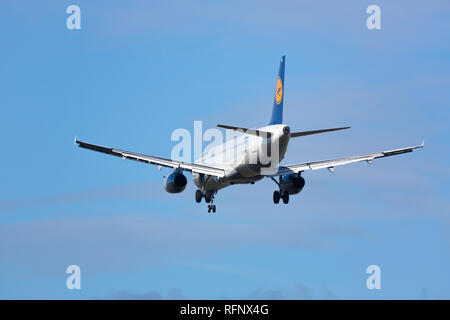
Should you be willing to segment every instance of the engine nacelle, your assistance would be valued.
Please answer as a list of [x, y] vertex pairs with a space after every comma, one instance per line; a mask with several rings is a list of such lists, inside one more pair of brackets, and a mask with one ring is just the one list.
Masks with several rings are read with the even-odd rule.
[[169, 193], [178, 193], [183, 192], [187, 184], [187, 178], [183, 175], [181, 171], [176, 170], [170, 174], [166, 179], [165, 184], [165, 190]]
[[281, 192], [286, 191], [290, 194], [296, 194], [300, 192], [303, 188], [305, 184], [305, 182], [304, 178], [296, 174], [291, 174], [289, 175], [281, 176], [280, 184], [280, 188]]

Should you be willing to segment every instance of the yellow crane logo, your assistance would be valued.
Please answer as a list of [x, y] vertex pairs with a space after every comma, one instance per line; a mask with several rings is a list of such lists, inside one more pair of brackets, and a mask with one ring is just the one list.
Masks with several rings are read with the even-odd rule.
[[275, 98], [276, 104], [280, 104], [282, 100], [283, 94], [283, 85], [280, 77], [278, 77], [277, 85], [276, 90]]

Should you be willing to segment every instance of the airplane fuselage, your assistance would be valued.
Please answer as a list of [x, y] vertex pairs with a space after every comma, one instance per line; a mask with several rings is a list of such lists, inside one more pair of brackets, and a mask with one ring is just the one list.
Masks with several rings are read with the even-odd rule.
[[241, 136], [228, 140], [224, 143], [213, 147], [201, 158], [195, 161], [196, 164], [209, 165], [221, 168], [225, 170], [225, 176], [220, 178], [193, 172], [192, 175], [194, 183], [201, 189], [215, 191], [234, 184], [244, 184], [253, 183], [263, 178], [262, 171], [267, 171], [276, 168], [286, 153], [290, 137], [290, 131], [289, 127], [283, 124], [264, 126], [257, 129], [266, 132], [270, 132], [270, 137], [251, 135], [245, 133]]

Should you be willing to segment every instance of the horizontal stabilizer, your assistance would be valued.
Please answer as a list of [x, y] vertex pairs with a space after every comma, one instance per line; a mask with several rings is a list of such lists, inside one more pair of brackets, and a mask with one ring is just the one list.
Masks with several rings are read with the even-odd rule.
[[293, 137], [297, 137], [310, 135], [322, 133], [326, 132], [342, 130], [348, 129], [351, 127], [347, 126], [349, 127], [345, 127], [326, 129], [314, 130], [310, 131], [296, 132], [291, 133], [291, 138]]
[[271, 137], [271, 133], [270, 132], [256, 129], [245, 128], [232, 126], [218, 124], [217, 127], [223, 128], [236, 131], [239, 131], [243, 133], [252, 135], [261, 136], [269, 138]]

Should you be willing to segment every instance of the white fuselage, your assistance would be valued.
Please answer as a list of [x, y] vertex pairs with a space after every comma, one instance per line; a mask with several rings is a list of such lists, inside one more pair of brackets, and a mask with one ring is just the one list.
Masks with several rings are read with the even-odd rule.
[[194, 182], [200, 189], [207, 190], [218, 190], [232, 184], [239, 184], [252, 183], [263, 178], [260, 172], [267, 172], [274, 169], [284, 157], [290, 137], [290, 131], [288, 126], [281, 124], [258, 128], [258, 130], [271, 133], [270, 138], [248, 134], [243, 134], [211, 148], [203, 157], [196, 160], [194, 163], [221, 168], [225, 170], [225, 176], [221, 178], [200, 174], [193, 172], [192, 175]]

